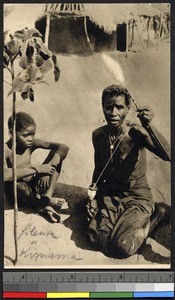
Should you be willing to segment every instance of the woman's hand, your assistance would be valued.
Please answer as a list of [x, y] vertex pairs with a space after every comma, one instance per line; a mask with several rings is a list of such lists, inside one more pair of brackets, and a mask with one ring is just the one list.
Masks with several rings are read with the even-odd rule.
[[128, 133], [130, 137], [135, 138], [148, 138], [149, 136], [147, 131], [140, 125], [135, 124], [132, 126], [131, 127]]
[[150, 123], [152, 120], [154, 116], [154, 114], [151, 108], [147, 106], [142, 106], [144, 107], [140, 107], [136, 110], [138, 111], [137, 117], [140, 119], [141, 123]]

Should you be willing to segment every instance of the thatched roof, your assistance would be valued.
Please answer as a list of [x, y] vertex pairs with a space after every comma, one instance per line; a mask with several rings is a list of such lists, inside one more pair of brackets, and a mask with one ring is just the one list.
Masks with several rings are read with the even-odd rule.
[[55, 14], [53, 13], [58, 14], [58, 13], [61, 14], [70, 14], [83, 15], [85, 13], [84, 9], [84, 5], [79, 3], [53, 3], [51, 4], [47, 4], [45, 8], [45, 12]]
[[124, 23], [133, 18], [136, 18], [143, 15], [151, 17], [156, 15], [160, 15], [161, 12], [165, 12], [169, 9], [168, 5], [164, 3], [154, 4], [128, 4], [124, 3], [120, 4], [116, 3], [109, 4], [103, 3], [97, 4], [99, 3], [91, 4], [86, 3], [82, 4], [78, 3], [79, 4], [73, 3], [57, 3], [55, 4], [47, 4], [46, 6], [45, 13], [51, 13], [49, 14], [72, 16], [72, 15], [81, 16], [87, 16], [97, 25], [102, 28], [107, 32], [111, 32], [116, 29], [116, 24]]
[[142, 15], [150, 16], [159, 15], [162, 13], [170, 12], [170, 5], [166, 3], [142, 4], [130, 4], [124, 3], [120, 4], [116, 3], [109, 4], [103, 3], [98, 4], [98, 3], [91, 4], [85, 3], [54, 3], [45, 5], [44, 3], [42, 4], [4, 4], [4, 27], [7, 29], [15, 30], [26, 27], [34, 26], [36, 19], [46, 13], [64, 16], [88, 16], [91, 20], [93, 22], [100, 27], [101, 27], [107, 32], [111, 32], [116, 29], [116, 24], [126, 22], [132, 18], [136, 18]]

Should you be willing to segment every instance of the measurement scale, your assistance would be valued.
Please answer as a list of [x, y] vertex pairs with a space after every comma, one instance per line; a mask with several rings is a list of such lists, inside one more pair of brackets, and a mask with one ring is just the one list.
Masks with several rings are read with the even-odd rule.
[[14, 299], [25, 298], [33, 298], [37, 299], [42, 298], [94, 298], [117, 298], [129, 299], [136, 298], [167, 298], [174, 299], [174, 272], [167, 271], [149, 272], [116, 272], [112, 271], [88, 272], [83, 271], [73, 272], [35, 272], [21, 272], [17, 271], [15, 272], [7, 271], [3, 273], [3, 298], [10, 298]]

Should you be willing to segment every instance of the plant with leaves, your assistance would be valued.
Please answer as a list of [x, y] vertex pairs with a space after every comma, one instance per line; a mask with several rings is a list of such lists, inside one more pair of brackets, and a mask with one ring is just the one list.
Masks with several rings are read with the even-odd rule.
[[[44, 79], [45, 74], [53, 69], [55, 81], [59, 81], [60, 71], [58, 66], [57, 59], [56, 55], [49, 51], [48, 49], [42, 41], [42, 37], [39, 31], [35, 29], [30, 29], [26, 28], [21, 30], [15, 31], [13, 35], [8, 33], [8, 31], [4, 32], [3, 59], [3, 67], [9, 71], [11, 75], [11, 89], [8, 94], [13, 96], [13, 129], [12, 133], [13, 139], [12, 150], [13, 166], [12, 164], [13, 174], [13, 181], [14, 203], [14, 228], [15, 250], [15, 259], [14, 263], [16, 264], [18, 260], [17, 228], [17, 218], [18, 208], [17, 197], [16, 174], [16, 93], [20, 93], [22, 99], [24, 100], [28, 99], [33, 102], [35, 100], [34, 91], [34, 87], [36, 84], [47, 83]], [[18, 63], [21, 70], [16, 76], [15, 72], [15, 63]]]
[[[24, 29], [19, 31], [14, 32], [14, 35], [9, 34], [10, 40], [6, 43], [4, 43], [4, 58], [3, 62], [4, 62], [3, 66], [11, 71], [9, 68], [9, 64], [12, 65], [15, 59], [19, 56], [19, 66], [23, 69], [17, 76], [13, 78], [12, 87], [8, 95], [17, 92], [21, 93], [21, 96], [23, 100], [28, 98], [32, 101], [34, 101], [34, 92], [33, 88], [35, 84], [40, 83], [46, 83], [43, 79], [45, 74], [54, 68], [55, 81], [58, 81], [60, 74], [60, 70], [58, 66], [57, 61], [56, 55], [50, 52], [42, 41], [41, 39], [41, 35], [38, 30], [34, 29]], [[7, 32], [5, 35], [5, 39], [6, 41]]]

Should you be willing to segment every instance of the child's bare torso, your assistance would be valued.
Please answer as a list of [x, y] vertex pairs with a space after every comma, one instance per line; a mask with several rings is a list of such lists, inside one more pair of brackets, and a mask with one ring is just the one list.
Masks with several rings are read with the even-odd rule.
[[[27, 168], [32, 166], [31, 163], [31, 156], [32, 152], [31, 148], [29, 148], [24, 151], [24, 152], [20, 154], [16, 154], [16, 167], [19, 168]], [[8, 146], [6, 142], [5, 147], [5, 149], [4, 153], [8, 168], [12, 168], [12, 151]]]

